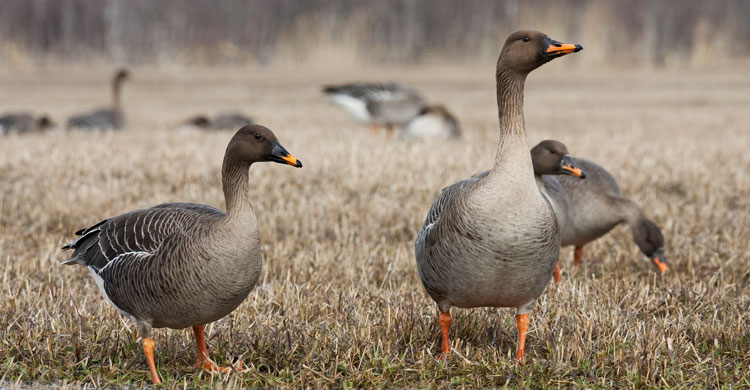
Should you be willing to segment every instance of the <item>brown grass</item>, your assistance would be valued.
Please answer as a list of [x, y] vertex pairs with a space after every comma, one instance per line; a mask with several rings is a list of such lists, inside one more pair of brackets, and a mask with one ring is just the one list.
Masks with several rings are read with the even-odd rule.
[[[191, 201], [224, 207], [218, 168], [230, 133], [177, 132], [175, 123], [192, 114], [227, 108], [242, 108], [275, 131], [286, 148], [306, 164], [299, 170], [273, 164], [254, 165], [252, 198], [261, 228], [265, 264], [259, 286], [233, 314], [207, 328], [209, 349], [220, 364], [241, 356], [249, 366], [247, 373], [220, 378], [193, 371], [194, 344], [189, 331], [156, 330], [157, 364], [167, 388], [277, 386], [395, 387], [502, 386], [543, 388], [738, 388], [750, 386], [748, 269], [750, 233], [750, 139], [748, 135], [750, 83], [745, 72], [699, 73], [630, 73], [564, 72], [553, 63], [529, 77], [525, 110], [530, 145], [549, 137], [564, 141], [574, 155], [589, 158], [607, 167], [618, 179], [625, 194], [639, 202], [664, 231], [671, 271], [658, 276], [622, 227], [588, 246], [583, 266], [573, 270], [568, 249], [562, 251], [563, 284], [549, 286], [533, 312], [525, 364], [517, 365], [512, 358], [516, 334], [511, 309], [455, 310], [452, 342], [456, 352], [447, 363], [438, 362], [439, 334], [435, 305], [423, 291], [415, 266], [412, 243], [430, 205], [441, 187], [491, 166], [497, 140], [492, 64], [462, 69], [402, 69], [283, 72], [267, 70], [138, 70], [124, 94], [132, 126], [120, 134], [90, 135], [76, 132], [0, 138], [0, 385], [49, 384], [63, 387], [145, 385], [149, 377], [134, 328], [101, 297], [87, 270], [57, 264], [67, 256], [59, 249], [78, 229], [112, 215], [169, 201]], [[434, 100], [444, 102], [460, 118], [467, 137], [458, 143], [408, 144], [373, 136], [318, 94], [321, 83], [371, 78], [396, 78], [413, 83]], [[0, 109], [34, 108], [58, 118], [108, 98], [98, 80], [107, 79], [107, 70], [0, 73]]]

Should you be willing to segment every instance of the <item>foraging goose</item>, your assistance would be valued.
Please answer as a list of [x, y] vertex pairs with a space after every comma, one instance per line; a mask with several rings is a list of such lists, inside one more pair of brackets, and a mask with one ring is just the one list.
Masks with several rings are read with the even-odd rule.
[[254, 162], [269, 161], [301, 167], [301, 162], [287, 152], [279, 143], [272, 131], [258, 124], [239, 129], [227, 146], [222, 168], [222, 180], [227, 209], [226, 213], [207, 205], [187, 203], [169, 203], [130, 212], [108, 219], [75, 233], [82, 236], [62, 249], [74, 249], [74, 254], [62, 264], [81, 264], [89, 269], [101, 292], [119, 312], [137, 324], [153, 382], [161, 383], [154, 362], [155, 343], [151, 337], [151, 329], [166, 327], [177, 329], [192, 326], [196, 338], [197, 350], [196, 364], [206, 369], [227, 371], [210, 361], [204, 339], [204, 325], [222, 318], [237, 308], [255, 286], [260, 274], [262, 259], [258, 227], [251, 203], [248, 198], [250, 183], [248, 170]]
[[184, 122], [186, 125], [205, 130], [233, 130], [253, 123], [252, 119], [242, 113], [236, 112], [218, 112], [213, 118], [203, 115], [196, 116]]
[[401, 134], [401, 138], [405, 139], [420, 140], [447, 140], [460, 138], [461, 132], [458, 122], [454, 116], [442, 105], [430, 105], [423, 108], [416, 117], [409, 121]]
[[517, 359], [523, 357], [530, 312], [536, 299], [543, 291], [550, 279], [559, 254], [561, 238], [553, 210], [540, 191], [535, 179], [526, 136], [523, 113], [523, 93], [526, 76], [533, 70], [551, 60], [583, 49], [580, 45], [562, 44], [537, 31], [521, 31], [511, 34], [505, 43], [498, 58], [496, 74], [500, 138], [494, 165], [485, 178], [470, 178], [446, 187], [432, 205], [416, 240], [415, 253], [419, 275], [427, 293], [437, 302], [442, 333], [442, 357], [450, 352], [449, 336], [451, 307], [471, 308], [484, 306], [497, 307], [515, 307], [517, 311], [516, 321], [519, 333]]
[[7, 113], [1, 116], [0, 117], [0, 134], [7, 134], [14, 133], [21, 134], [45, 132], [56, 125], [45, 115], [36, 117], [35, 115], [27, 112], [20, 112], [16, 113]]
[[129, 78], [129, 72], [124, 69], [120, 69], [115, 75], [112, 80], [112, 105], [109, 107], [100, 108], [84, 113], [72, 116], [68, 119], [66, 128], [80, 128], [90, 130], [107, 130], [109, 129], [118, 130], [124, 127], [126, 123], [124, 114], [121, 107], [121, 91], [123, 82]]
[[391, 82], [389, 83], [356, 83], [333, 86], [323, 86], [323, 92], [331, 97], [332, 101], [345, 109], [357, 119], [365, 123], [369, 123], [371, 132], [376, 132], [379, 125], [384, 126], [390, 135], [395, 126], [403, 127], [413, 118], [419, 114], [427, 104], [415, 89], [398, 83]]
[[[587, 178], [585, 173], [573, 163], [566, 146], [559, 141], [551, 140], [544, 140], [531, 149], [531, 156], [535, 178], [538, 186], [543, 195], [550, 203], [563, 238], [568, 224], [569, 218], [570, 199], [565, 191], [554, 175], [569, 175], [581, 179]], [[556, 282], [560, 283], [560, 274], [557, 262], [552, 273]], [[481, 178], [489, 175], [489, 170], [473, 176], [475, 178]]]
[[573, 158], [574, 164], [586, 172], [588, 178], [584, 181], [579, 181], [565, 176], [557, 178], [570, 199], [570, 218], [568, 226], [562, 237], [562, 246], [575, 245], [574, 256], [574, 266], [579, 265], [582, 255], [584, 245], [604, 235], [621, 223], [627, 223], [631, 230], [633, 239], [643, 253], [651, 260], [661, 273], [666, 272], [669, 268], [666, 262], [664, 251], [664, 239], [661, 231], [657, 225], [645, 216], [641, 208], [634, 202], [623, 197], [613, 176], [602, 167], [588, 160]]

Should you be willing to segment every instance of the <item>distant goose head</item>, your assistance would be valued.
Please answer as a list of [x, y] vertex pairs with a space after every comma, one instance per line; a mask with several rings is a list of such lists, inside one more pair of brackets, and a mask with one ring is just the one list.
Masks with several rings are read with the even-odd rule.
[[185, 123], [196, 127], [205, 128], [209, 127], [211, 123], [210, 119], [207, 116], [203, 115], [199, 115], [192, 118], [188, 119]]
[[520, 73], [528, 73], [542, 65], [556, 58], [582, 50], [582, 46], [577, 44], [567, 44], [556, 41], [550, 38], [542, 32], [530, 30], [522, 30], [511, 34], [506, 41], [501, 51], [498, 63], [498, 69], [503, 68], [516, 71]]
[[124, 68], [120, 68], [115, 74], [114, 79], [113, 77], [114, 82], [119, 84], [120, 83], [126, 80], [130, 79], [130, 74], [128, 70]]
[[664, 239], [661, 231], [656, 224], [644, 217], [639, 223], [637, 228], [633, 229], [633, 236], [634, 240], [642, 252], [651, 259], [651, 260], [661, 273], [667, 272], [668, 268], [663, 248], [664, 246]]
[[228, 144], [226, 152], [226, 159], [238, 163], [243, 163], [249, 165], [255, 162], [259, 162], [268, 161], [291, 165], [297, 167], [302, 167], [302, 163], [288, 152], [280, 143], [272, 131], [264, 126], [258, 125], [248, 125], [239, 129]]
[[45, 131], [55, 126], [55, 124], [48, 116], [44, 115], [42, 115], [36, 119], [36, 124], [37, 128], [41, 131]]
[[566, 146], [559, 141], [551, 140], [545, 140], [536, 145], [531, 151], [532, 161], [535, 174], [549, 174], [553, 175], [560, 174], [565, 174], [577, 177], [583, 179], [585, 176], [581, 169], [576, 167], [570, 157]]

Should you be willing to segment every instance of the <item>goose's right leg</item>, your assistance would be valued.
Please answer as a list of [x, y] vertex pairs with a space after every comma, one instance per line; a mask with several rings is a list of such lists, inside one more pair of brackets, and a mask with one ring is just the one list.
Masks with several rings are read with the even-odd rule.
[[583, 253], [583, 247], [581, 246], [576, 246], [574, 252], [574, 266], [577, 267], [580, 265]]
[[[232, 367], [222, 367], [220, 366], [210, 359], [205, 340], [205, 330], [204, 332], [205, 325], [194, 325], [193, 329], [196, 340], [197, 353], [196, 360], [196, 367], [212, 372], [229, 373], [232, 369]], [[242, 371], [242, 362], [240, 361], [234, 368], [238, 371]]]
[[451, 348], [450, 343], [449, 334], [451, 323], [451, 318], [450, 311], [449, 310], [445, 311], [441, 311], [439, 315], [439, 321], [441, 328], [442, 338], [441, 355], [440, 359], [445, 359], [450, 354]]
[[377, 134], [378, 130], [378, 124], [374, 122], [371, 122], [369, 126], [370, 135], [371, 134]]
[[557, 262], [556, 263], [553, 272], [553, 276], [555, 280], [556, 283], [560, 283], [561, 281], [561, 277], [559, 265], [559, 261]]
[[160, 384], [162, 383], [159, 376], [155, 366], [154, 356], [155, 350], [155, 343], [151, 336], [151, 326], [147, 324], [138, 322], [138, 327], [139, 333], [142, 339], [142, 344], [144, 353], [146, 357], [151, 377], [154, 384]]

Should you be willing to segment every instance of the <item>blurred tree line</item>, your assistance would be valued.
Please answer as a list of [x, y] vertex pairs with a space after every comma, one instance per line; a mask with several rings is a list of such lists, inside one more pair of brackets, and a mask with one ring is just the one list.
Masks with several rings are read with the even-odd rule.
[[581, 42], [587, 50], [586, 62], [632, 65], [710, 64], [730, 62], [750, 56], [750, 0], [371, 0], [1, 0], [0, 5], [0, 64], [13, 65], [48, 59], [75, 62], [95, 59], [119, 63], [180, 63], [193, 64], [242, 63], [269, 64], [280, 61], [413, 64], [433, 61], [461, 63], [494, 59], [507, 34], [522, 27], [541, 30], [560, 40]]

